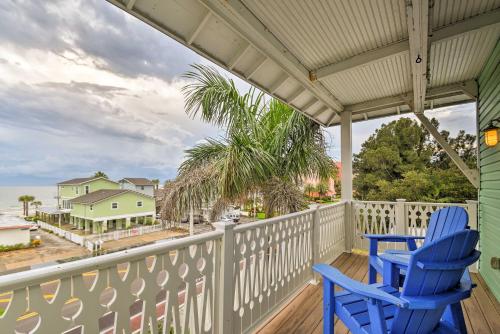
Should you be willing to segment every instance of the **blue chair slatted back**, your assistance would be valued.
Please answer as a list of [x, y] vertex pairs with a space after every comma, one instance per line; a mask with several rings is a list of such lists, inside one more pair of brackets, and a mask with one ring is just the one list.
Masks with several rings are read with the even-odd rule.
[[453, 207], [448, 207], [435, 211], [431, 216], [429, 221], [428, 228], [425, 239], [423, 244], [425, 245], [444, 236], [449, 235], [456, 232], [464, 230], [467, 226], [468, 222], [468, 216], [467, 212], [464, 208], [455, 206]]
[[[433, 296], [446, 293], [457, 287], [468, 264], [475, 262], [476, 258], [471, 262], [472, 258], [479, 255], [475, 248], [479, 238], [479, 232], [472, 230], [464, 230], [428, 244], [415, 251], [409, 262], [407, 276], [402, 289], [401, 297], [423, 297], [427, 300], [432, 300]], [[391, 329], [391, 333], [429, 333], [433, 331], [440, 321], [445, 307], [437, 309], [397, 309]]]

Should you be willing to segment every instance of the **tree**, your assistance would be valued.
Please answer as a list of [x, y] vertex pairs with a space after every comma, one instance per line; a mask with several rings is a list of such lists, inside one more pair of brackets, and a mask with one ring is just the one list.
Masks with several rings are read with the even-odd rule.
[[[388, 124], [384, 124], [371, 136], [363, 143], [360, 153], [354, 156], [353, 166], [354, 174], [353, 184], [356, 198], [367, 200], [394, 200], [398, 198], [404, 198], [410, 201], [430, 201], [459, 202], [476, 198], [476, 191], [443, 150], [430, 136], [426, 129], [421, 126], [415, 121], [408, 118], [401, 118]], [[445, 131], [440, 132], [470, 167], [475, 167], [476, 161], [475, 136], [460, 131], [454, 139]], [[439, 127], [437, 120], [432, 119], [433, 126]]]
[[108, 178], [108, 177], [105, 173], [101, 171], [97, 171], [94, 175], [94, 177], [101, 177]]
[[30, 195], [23, 195], [18, 198], [18, 201], [23, 203], [23, 215], [25, 216], [29, 216], [29, 203], [34, 201], [35, 199], [35, 197]]
[[158, 179], [153, 179], [151, 180], [154, 185], [154, 188], [157, 190], [159, 188], [160, 180]]
[[306, 184], [304, 187], [304, 192], [308, 197], [312, 197], [311, 194], [316, 191], [315, 186], [312, 184]]
[[34, 209], [38, 209], [42, 204], [42, 202], [40, 201], [34, 201], [30, 204], [36, 208]]
[[328, 192], [329, 190], [329, 186], [328, 184], [324, 182], [321, 182], [315, 186], [316, 190], [318, 193], [320, 197], [324, 197]]
[[319, 125], [275, 99], [264, 101], [264, 95], [252, 88], [246, 94], [240, 94], [232, 81], [221, 76], [215, 69], [201, 65], [194, 65], [193, 70], [183, 76], [191, 82], [183, 88], [186, 104], [186, 111], [192, 117], [199, 117], [206, 122], [225, 128], [225, 134], [220, 138], [210, 138], [186, 151], [186, 159], [179, 168], [179, 175], [167, 188], [162, 214], [173, 218], [191, 205], [198, 207], [204, 202], [212, 201], [224, 203], [243, 200], [256, 192], [262, 193], [264, 200], [264, 208], [268, 216], [297, 210], [305, 205], [302, 195], [297, 186], [305, 176], [316, 176], [325, 179], [333, 175], [332, 162], [326, 153], [325, 137], [323, 131]]

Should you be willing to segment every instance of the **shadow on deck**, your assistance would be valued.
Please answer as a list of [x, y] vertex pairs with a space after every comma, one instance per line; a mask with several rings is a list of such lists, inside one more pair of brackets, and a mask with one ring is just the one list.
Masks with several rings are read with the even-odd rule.
[[[254, 333], [265, 334], [284, 333], [288, 334], [295, 333], [307, 334], [311, 333], [318, 334], [322, 333], [323, 322], [322, 317], [322, 285], [313, 285], [309, 284], [287, 305], [258, 330]], [[473, 273], [473, 281], [478, 285], [473, 291], [472, 297], [462, 302], [468, 333], [500, 333], [500, 304], [490, 292], [481, 276]], [[344, 273], [355, 279], [366, 283], [368, 279], [367, 270], [367, 256], [344, 253], [331, 264], [338, 268]], [[335, 326], [335, 333], [342, 334], [349, 332], [342, 322], [337, 319]]]

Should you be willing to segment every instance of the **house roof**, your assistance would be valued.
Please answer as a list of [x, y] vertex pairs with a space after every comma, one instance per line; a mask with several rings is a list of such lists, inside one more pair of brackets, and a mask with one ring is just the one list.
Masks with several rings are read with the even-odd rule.
[[71, 200], [71, 203], [76, 204], [91, 204], [96, 203], [109, 198], [127, 193], [132, 193], [141, 196], [151, 198], [153, 197], [138, 192], [126, 189], [102, 189], [75, 198]]
[[325, 126], [340, 124], [340, 114], [350, 110], [353, 122], [375, 118], [418, 111], [473, 101], [477, 99], [477, 78], [500, 35], [500, 1], [479, 0], [461, 1], [436, 1], [431, 8], [424, 7], [425, 2], [392, 0], [370, 1], [279, 1], [243, 0], [215, 1], [190, 1], [189, 5], [175, 0], [145, 0], [138, 1], [107, 0], [113, 4], [157, 29], [251, 84], [259, 88]]
[[155, 184], [150, 180], [145, 178], [132, 178], [126, 177], [128, 178], [124, 178], [118, 182], [126, 181], [135, 185], [143, 186], [148, 185], [146, 186], [153, 185]]
[[85, 178], [76, 178], [68, 180], [61, 182], [58, 183], [58, 185], [77, 185], [89, 182], [90, 181], [96, 180], [99, 179], [105, 179], [110, 182], [117, 183], [104, 177], [87, 177]]

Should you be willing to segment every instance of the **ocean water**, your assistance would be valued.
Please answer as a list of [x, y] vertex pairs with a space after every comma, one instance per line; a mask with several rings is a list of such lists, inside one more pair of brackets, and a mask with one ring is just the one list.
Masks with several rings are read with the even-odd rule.
[[[48, 207], [55, 206], [57, 203], [56, 194], [57, 196], [57, 190], [56, 186], [0, 186], [0, 215], [18, 215], [22, 213], [22, 203], [17, 201], [19, 196], [26, 195], [34, 196], [36, 201], [41, 201], [43, 207]], [[30, 211], [34, 212], [34, 207], [30, 207]]]

